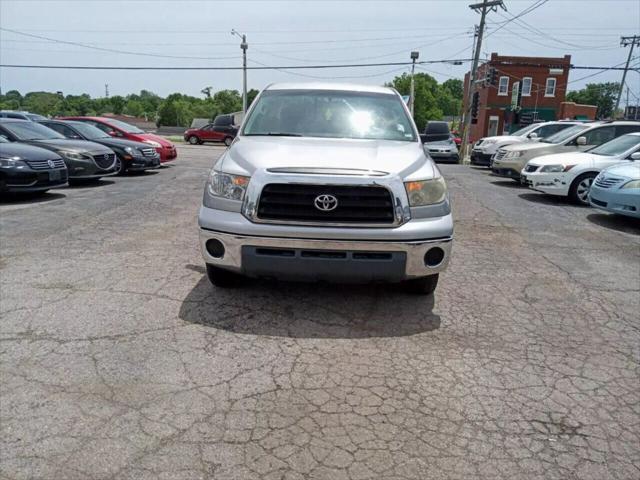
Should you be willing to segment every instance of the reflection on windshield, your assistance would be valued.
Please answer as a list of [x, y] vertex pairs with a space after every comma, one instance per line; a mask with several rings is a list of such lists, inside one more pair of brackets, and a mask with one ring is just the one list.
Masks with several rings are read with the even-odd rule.
[[22, 122], [11, 122], [3, 123], [3, 127], [21, 140], [38, 140], [61, 139], [65, 139], [64, 136], [53, 130], [40, 124], [29, 121]]
[[633, 148], [640, 145], [640, 135], [624, 135], [614, 139], [590, 150], [589, 153], [606, 156], [611, 156], [620, 155]]
[[523, 136], [525, 135], [532, 130], [540, 126], [540, 124], [532, 124], [515, 131], [509, 135], [514, 136]]
[[540, 141], [546, 143], [558, 144], [563, 142], [578, 133], [590, 127], [587, 125], [575, 125], [575, 126], [562, 130], [559, 132], [546, 138]]
[[92, 125], [84, 123], [79, 122], [72, 125], [74, 129], [75, 129], [84, 137], [89, 139], [111, 138], [109, 135], [98, 128]]
[[274, 90], [264, 92], [251, 112], [244, 128], [243, 135], [252, 136], [300, 136], [334, 138], [375, 139], [410, 141], [416, 141], [414, 130], [400, 98], [392, 94], [361, 92], [301, 90]]
[[144, 133], [144, 131], [139, 128], [128, 123], [113, 119], [108, 119], [109, 123], [120, 129], [127, 133]]

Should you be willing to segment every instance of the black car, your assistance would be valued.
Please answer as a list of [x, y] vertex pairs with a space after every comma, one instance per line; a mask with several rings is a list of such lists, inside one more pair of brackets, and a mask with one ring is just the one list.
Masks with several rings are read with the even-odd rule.
[[109, 148], [115, 152], [116, 156], [116, 164], [118, 172], [122, 174], [126, 171], [141, 171], [160, 167], [160, 157], [155, 148], [145, 143], [112, 137], [99, 128], [85, 122], [62, 120], [53, 120], [48, 119], [37, 122], [61, 134], [68, 139], [77, 140], [85, 140], [101, 144]]
[[49, 150], [25, 144], [11, 143], [4, 137], [0, 135], [0, 192], [34, 192], [43, 193], [50, 189], [63, 187], [67, 185], [68, 177], [67, 169], [63, 160], [60, 156]]
[[44, 116], [26, 111], [2, 110], [0, 110], [0, 118], [5, 118], [25, 120], [32, 121], [43, 120], [47, 119]]
[[69, 182], [84, 180], [95, 180], [105, 176], [117, 174], [116, 154], [110, 149], [99, 144], [82, 140], [73, 140], [67, 139], [55, 131], [38, 123], [30, 121], [7, 119], [0, 118], [0, 136], [3, 136], [11, 142], [25, 143], [44, 148], [54, 152], [62, 157], [68, 169]]

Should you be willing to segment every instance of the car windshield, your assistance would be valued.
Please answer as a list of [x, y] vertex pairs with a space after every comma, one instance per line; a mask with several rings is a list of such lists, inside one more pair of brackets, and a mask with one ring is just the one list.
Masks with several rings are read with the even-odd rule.
[[264, 92], [251, 112], [243, 130], [243, 135], [252, 136], [292, 136], [413, 141], [417, 138], [410, 119], [406, 112], [401, 99], [397, 95], [365, 92], [307, 90], [275, 90]]
[[620, 155], [633, 148], [640, 145], [640, 135], [627, 134], [629, 135], [624, 135], [605, 143], [590, 150], [589, 153], [606, 156], [613, 156]]
[[533, 130], [536, 129], [542, 125], [540, 124], [532, 124], [515, 131], [509, 135], [514, 136], [524, 136]]
[[541, 140], [542, 142], [547, 143], [558, 144], [562, 143], [577, 134], [584, 130], [590, 127], [587, 125], [575, 125], [571, 127], [563, 130], [545, 139]]
[[41, 115], [28, 113], [30, 114], [25, 114], [26, 117], [33, 121], [47, 120], [47, 118]]
[[9, 141], [4, 135], [0, 135], [0, 143], [9, 143]]
[[28, 121], [17, 121], [13, 122], [2, 123], [3, 127], [14, 135], [20, 140], [39, 140], [60, 139], [64, 139], [64, 136], [53, 130], [40, 124]]
[[137, 127], [121, 121], [113, 119], [108, 119], [108, 123], [127, 133], [145, 133], [144, 131]]
[[86, 123], [78, 122], [71, 126], [80, 133], [83, 137], [87, 139], [91, 139], [112, 138], [112, 137], [98, 128], [92, 125]]

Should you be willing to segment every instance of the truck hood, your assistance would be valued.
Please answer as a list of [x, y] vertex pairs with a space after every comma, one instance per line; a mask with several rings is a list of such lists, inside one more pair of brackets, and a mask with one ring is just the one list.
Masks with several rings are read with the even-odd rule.
[[409, 174], [428, 165], [427, 172], [422, 172], [425, 178], [433, 178], [436, 174], [436, 170], [426, 156], [421, 143], [383, 140], [295, 137], [252, 137], [242, 136], [237, 138], [216, 168], [227, 173], [251, 176], [258, 169], [291, 168], [301, 171], [305, 169], [318, 169], [339, 170], [350, 169], [381, 172], [399, 175], [404, 178]]

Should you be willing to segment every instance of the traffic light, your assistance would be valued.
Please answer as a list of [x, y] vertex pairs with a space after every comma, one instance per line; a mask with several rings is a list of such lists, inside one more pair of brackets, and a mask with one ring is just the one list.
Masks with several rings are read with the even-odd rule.
[[485, 79], [486, 83], [490, 85], [497, 85], [498, 83], [498, 71], [493, 67], [489, 67], [487, 71]]
[[473, 94], [471, 108], [471, 117], [473, 118], [477, 118], [478, 114], [479, 104], [479, 92], [475, 91]]

